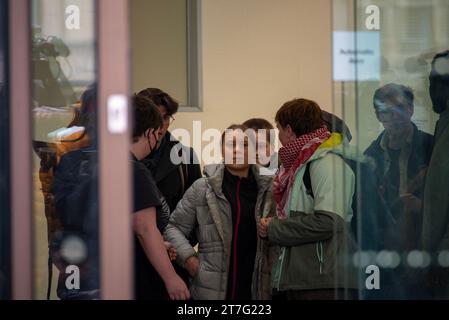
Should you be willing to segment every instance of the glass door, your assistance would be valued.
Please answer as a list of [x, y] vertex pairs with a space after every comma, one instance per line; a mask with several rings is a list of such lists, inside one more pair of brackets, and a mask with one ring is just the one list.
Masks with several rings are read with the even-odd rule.
[[[11, 66], [11, 103], [14, 107], [11, 132], [21, 132], [11, 138], [11, 145], [17, 146], [11, 152], [12, 173], [14, 177], [12, 187], [12, 246], [13, 299], [58, 299], [73, 300], [96, 299], [132, 299], [132, 254], [129, 159], [128, 80], [129, 76], [128, 35], [128, 5], [126, 0], [114, 1], [114, 6], [104, 0], [9, 0], [11, 24], [19, 31], [11, 42], [10, 54], [15, 56]], [[2, 95], [1, 115], [5, 114]]]
[[398, 1], [376, 0], [334, 0], [333, 55], [334, 111], [343, 118], [354, 135], [347, 152], [354, 151], [363, 160], [357, 168], [356, 176], [357, 180], [358, 211], [353, 226], [359, 248], [352, 262], [360, 268], [359, 287], [359, 297], [363, 299], [424, 299], [432, 297], [425, 283], [430, 267], [438, 261], [431, 253], [422, 250], [423, 208], [426, 173], [431, 159], [434, 129], [438, 116], [433, 110], [429, 90], [429, 77], [432, 60], [436, 54], [449, 48], [449, 8], [447, 1], [433, 0], [412, 0]]
[[[95, 14], [95, 1], [80, 1], [75, 4], [64, 1], [33, 0], [31, 9], [32, 25], [31, 63], [32, 71], [32, 131], [33, 165], [32, 181], [33, 189], [34, 267], [34, 298], [39, 299], [54, 298], [67, 299], [99, 298], [98, 215], [98, 175], [96, 171], [98, 166], [97, 121], [97, 72]], [[74, 275], [74, 280], [70, 281], [70, 275]], [[67, 10], [72, 17], [66, 15]]]

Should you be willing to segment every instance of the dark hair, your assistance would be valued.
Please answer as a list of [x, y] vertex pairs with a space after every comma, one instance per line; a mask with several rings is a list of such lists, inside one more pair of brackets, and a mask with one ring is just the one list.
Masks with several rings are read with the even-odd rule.
[[323, 125], [323, 121], [321, 118], [321, 110], [318, 104], [313, 101], [305, 99], [294, 99], [284, 104], [277, 112], [274, 120], [283, 127], [290, 125], [297, 137], [311, 132], [319, 128]]
[[[434, 111], [439, 114], [447, 110], [449, 103], [449, 65], [449, 50], [437, 54], [432, 61], [432, 66], [431, 71], [429, 77], [429, 92], [432, 102]], [[439, 60], [443, 60], [443, 70], [438, 70], [440, 69], [437, 63]], [[448, 64], [445, 67], [444, 63]]]
[[74, 110], [74, 116], [72, 120], [67, 127], [70, 128], [76, 126], [84, 127], [85, 129], [82, 135], [73, 140], [69, 140], [72, 142], [78, 141], [84, 138], [87, 133], [93, 145], [94, 144], [96, 131], [96, 116], [97, 94], [97, 89], [96, 84], [91, 84], [82, 94], [80, 100], [80, 106]]
[[248, 128], [255, 129], [253, 130], [268, 129], [266, 130], [274, 129], [273, 125], [268, 121], [266, 119], [260, 118], [253, 118], [244, 122], [243, 125], [247, 127]]
[[388, 101], [394, 106], [403, 108], [407, 106], [411, 107], [413, 110], [414, 104], [414, 95], [412, 89], [406, 86], [394, 83], [390, 83], [376, 90], [376, 91], [373, 97], [373, 105], [377, 112], [385, 108]]
[[90, 85], [82, 94], [80, 100], [80, 108], [75, 109], [75, 113], [74, 117], [68, 126], [69, 127], [78, 126], [82, 126], [86, 127], [91, 124], [91, 118], [95, 117], [97, 98], [97, 90], [96, 85]]
[[225, 137], [226, 132], [229, 130], [239, 130], [239, 129], [243, 131], [244, 134], [248, 127], [242, 124], [233, 124], [231, 125], [223, 131], [221, 138], [221, 144], [223, 145]]
[[432, 65], [432, 69], [430, 74], [430, 78], [433, 80], [438, 82], [443, 85], [447, 87], [449, 87], [449, 69], [447, 73], [443, 74], [439, 74], [435, 67], [437, 59], [444, 59], [449, 60], [449, 50], [446, 51], [437, 54], [433, 59], [431, 65]]
[[157, 106], [161, 106], [165, 107], [169, 116], [173, 115], [178, 112], [179, 103], [168, 94], [160, 89], [156, 88], [148, 88], [143, 90], [138, 93], [139, 96], [143, 96], [150, 99]]
[[257, 130], [266, 130], [266, 138], [269, 143], [271, 143], [271, 139], [270, 130], [274, 129], [273, 125], [268, 121], [266, 119], [260, 118], [253, 118], [244, 122], [243, 125], [247, 127], [249, 129], [253, 129], [257, 135]]
[[133, 142], [136, 142], [138, 137], [142, 136], [148, 129], [158, 129], [162, 127], [163, 123], [162, 117], [160, 112], [157, 106], [149, 99], [145, 97], [137, 95], [134, 95], [132, 99], [132, 105], [134, 113], [133, 140]]
[[321, 110], [322, 114], [321, 117], [324, 123], [330, 132], [335, 133], [339, 133], [343, 135], [347, 140], [349, 143], [352, 139], [352, 135], [349, 128], [343, 120], [334, 114], [331, 113], [324, 110]]

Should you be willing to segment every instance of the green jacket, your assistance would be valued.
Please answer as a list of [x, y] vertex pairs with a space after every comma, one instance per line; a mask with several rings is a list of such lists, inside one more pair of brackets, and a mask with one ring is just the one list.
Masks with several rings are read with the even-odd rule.
[[[355, 184], [354, 174], [342, 157], [344, 147], [340, 146], [318, 149], [306, 163], [298, 171], [290, 195], [286, 212], [289, 217], [284, 220], [276, 219], [269, 225], [268, 232], [269, 241], [280, 246], [280, 253], [273, 266], [272, 277], [272, 287], [280, 291], [343, 288], [357, 288], [357, 271], [352, 265], [352, 255], [355, 250], [355, 243], [349, 231], [349, 222], [352, 216], [352, 211], [351, 207]], [[307, 162], [310, 162], [310, 173], [313, 197], [307, 193], [303, 180], [305, 170]]]

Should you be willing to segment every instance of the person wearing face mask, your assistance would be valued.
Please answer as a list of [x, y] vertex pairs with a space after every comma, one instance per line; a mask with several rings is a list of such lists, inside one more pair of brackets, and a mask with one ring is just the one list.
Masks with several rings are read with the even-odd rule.
[[[158, 143], [153, 151], [141, 161], [151, 171], [159, 191], [165, 200], [168, 207], [168, 215], [164, 215], [163, 222], [164, 230], [168, 220], [169, 216], [183, 196], [186, 191], [195, 181], [201, 177], [201, 171], [199, 163], [195, 153], [193, 149], [185, 146], [175, 139], [168, 130], [174, 119], [174, 115], [178, 112], [179, 103], [167, 93], [160, 89], [156, 88], [146, 88], [138, 93], [138, 96], [150, 99], [158, 108], [162, 116], [163, 121], [162, 126], [159, 132]], [[189, 276], [185, 269], [181, 268], [176, 264], [174, 264], [175, 270], [188, 285], [189, 281]], [[181, 160], [179, 163], [172, 161], [172, 157], [175, 152]], [[196, 245], [197, 242], [193, 233], [189, 238], [192, 245]]]
[[[245, 133], [246, 127], [241, 125], [232, 125], [222, 135], [222, 152], [225, 163], [205, 166], [205, 177], [196, 181], [187, 191], [171, 216], [164, 237], [173, 244], [177, 251], [177, 262], [187, 270], [193, 279], [190, 290], [194, 300], [237, 300], [270, 299], [269, 269], [267, 256], [269, 250], [267, 241], [257, 235], [257, 220], [271, 214], [273, 209], [271, 193], [272, 177], [260, 174], [260, 167], [249, 159], [251, 155], [248, 151], [251, 141]], [[188, 240], [188, 237], [192, 231], [196, 233], [199, 244], [197, 253]]]
[[424, 193], [422, 238], [421, 236], [422, 249], [430, 253], [433, 259], [434, 263], [427, 271], [427, 283], [429, 292], [434, 299], [449, 299], [449, 269], [447, 266], [447, 253], [449, 249], [449, 50], [436, 55], [432, 62], [432, 67], [429, 79], [430, 83], [429, 89], [434, 111], [440, 116], [435, 129], [435, 143], [427, 174]]
[[133, 204], [133, 219], [135, 246], [135, 299], [163, 300], [164, 299], [183, 300], [191, 298], [189, 292], [183, 280], [178, 276], [173, 267], [157, 223], [157, 210], [161, 209], [162, 203], [158, 190], [150, 171], [140, 161], [150, 154], [156, 147], [159, 135], [159, 131], [162, 126], [162, 118], [158, 109], [150, 100], [143, 97], [134, 96], [133, 100], [134, 116], [134, 125], [131, 149], [131, 159], [132, 163], [134, 199]]
[[[199, 162], [193, 149], [184, 146], [171, 135], [169, 128], [175, 119], [174, 118], [180, 104], [167, 93], [157, 88], [148, 88], [139, 92], [138, 95], [150, 99], [158, 108], [162, 116], [163, 124], [159, 133], [160, 137], [155, 150], [142, 160], [142, 161], [153, 174], [154, 178], [159, 189], [165, 197], [170, 208], [170, 213], [174, 210], [177, 204], [182, 197], [184, 193], [195, 181], [201, 177], [201, 171]], [[174, 148], [178, 148], [178, 154], [182, 160], [181, 163], [174, 163], [171, 158], [172, 153]]]

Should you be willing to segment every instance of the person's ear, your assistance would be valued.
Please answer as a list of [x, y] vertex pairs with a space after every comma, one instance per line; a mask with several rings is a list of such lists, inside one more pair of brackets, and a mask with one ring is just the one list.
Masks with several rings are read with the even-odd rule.
[[289, 124], [287, 124], [286, 129], [289, 137], [292, 137], [294, 134], [294, 132], [292, 128]]

